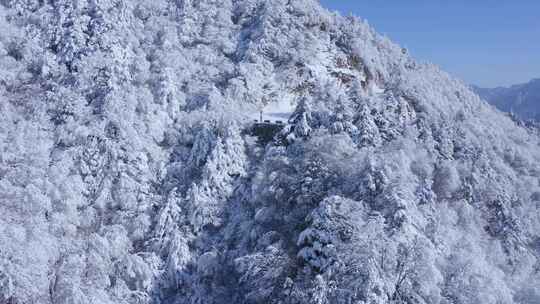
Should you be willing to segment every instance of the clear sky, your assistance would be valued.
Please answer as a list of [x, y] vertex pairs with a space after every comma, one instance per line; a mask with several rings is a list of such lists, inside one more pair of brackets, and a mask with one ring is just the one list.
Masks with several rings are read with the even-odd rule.
[[433, 62], [452, 74], [470, 83], [486, 87], [505, 86], [529, 81], [533, 78], [540, 78], [540, 0], [417, 0], [320, 0], [322, 5], [332, 10], [337, 10], [345, 15], [352, 14], [366, 19], [378, 32], [386, 35], [399, 44], [408, 48], [414, 57], [422, 61]]

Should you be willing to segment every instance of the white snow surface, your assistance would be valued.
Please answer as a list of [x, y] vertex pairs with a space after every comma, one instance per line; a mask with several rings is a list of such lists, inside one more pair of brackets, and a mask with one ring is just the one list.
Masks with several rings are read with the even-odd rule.
[[[268, 104], [262, 108], [262, 121], [268, 120], [272, 122], [281, 121], [286, 123], [294, 111], [296, 106], [295, 105], [294, 100], [288, 99], [280, 99], [282, 100], [273, 101]], [[247, 118], [251, 121], [260, 121], [261, 117], [261, 110], [257, 109], [254, 110], [250, 109], [250, 113]]]

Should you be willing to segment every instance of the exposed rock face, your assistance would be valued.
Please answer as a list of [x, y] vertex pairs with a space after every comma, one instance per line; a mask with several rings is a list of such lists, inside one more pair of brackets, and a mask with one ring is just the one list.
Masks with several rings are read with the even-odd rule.
[[[462, 83], [433, 66], [420, 64], [360, 20], [331, 14], [313, 0], [169, 1], [80, 0], [59, 1], [0, 0], [0, 257], [0, 303], [453, 303], [538, 303], [540, 278], [540, 159], [539, 138], [483, 102]], [[263, 147], [243, 131], [252, 123], [244, 117], [246, 109], [281, 100], [296, 100], [297, 107], [275, 141]]]

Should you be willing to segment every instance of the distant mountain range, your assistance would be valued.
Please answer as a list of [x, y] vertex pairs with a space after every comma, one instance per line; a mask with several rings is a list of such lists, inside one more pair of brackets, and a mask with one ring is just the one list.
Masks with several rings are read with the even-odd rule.
[[535, 120], [540, 121], [540, 79], [534, 79], [527, 83], [516, 85], [510, 87], [482, 88], [473, 86], [473, 90], [484, 99], [501, 110], [507, 112], [513, 113], [524, 120]]

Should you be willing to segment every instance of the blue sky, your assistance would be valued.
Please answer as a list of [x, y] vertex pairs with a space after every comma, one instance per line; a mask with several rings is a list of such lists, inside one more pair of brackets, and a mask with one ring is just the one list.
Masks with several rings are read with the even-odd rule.
[[435, 63], [454, 75], [470, 83], [486, 87], [503, 86], [526, 82], [533, 78], [540, 78], [540, 0], [453, 0], [449, 1], [435, 0], [385, 0], [373, 1], [351, 0], [320, 0], [324, 7], [339, 11], [343, 14], [352, 14], [366, 19], [376, 30], [409, 49], [415, 58]]

